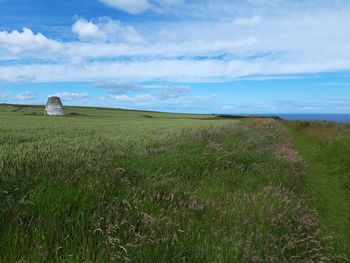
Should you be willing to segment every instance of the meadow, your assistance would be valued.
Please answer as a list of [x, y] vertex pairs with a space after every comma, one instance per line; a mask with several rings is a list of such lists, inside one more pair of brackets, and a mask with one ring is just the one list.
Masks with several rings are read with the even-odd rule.
[[[324, 125], [323, 130], [330, 129], [336, 136], [324, 141], [314, 125], [258, 118], [234, 120], [214, 115], [175, 114], [102, 108], [65, 107], [66, 117], [42, 116], [43, 106], [0, 105], [0, 262], [234, 262], [346, 262], [349, 223], [348, 216], [349, 167], [348, 162], [350, 145], [346, 136], [348, 127], [340, 129]], [[330, 193], [322, 190], [330, 182], [317, 179], [316, 171], [312, 170], [316, 163], [322, 164], [330, 156], [334, 157], [332, 170], [336, 178], [325, 173], [323, 177], [339, 182], [334, 188], [338, 194], [329, 196], [326, 200], [319, 198]], [[307, 149], [322, 147], [312, 159]], [[338, 211], [334, 202], [342, 202], [342, 210]]]

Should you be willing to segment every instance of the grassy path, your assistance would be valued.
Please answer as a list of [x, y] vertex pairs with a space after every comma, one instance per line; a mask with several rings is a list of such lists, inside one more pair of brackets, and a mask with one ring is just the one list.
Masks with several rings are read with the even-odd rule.
[[307, 193], [312, 200], [312, 207], [318, 211], [322, 218], [326, 233], [334, 237], [333, 245], [341, 254], [345, 254], [346, 258], [350, 258], [350, 192], [349, 183], [350, 171], [349, 167], [350, 161], [350, 143], [349, 139], [337, 140], [330, 142], [321, 142], [306, 130], [298, 129], [295, 123], [286, 123], [289, 129], [296, 148], [304, 160], [306, 164], [303, 180], [303, 191]]

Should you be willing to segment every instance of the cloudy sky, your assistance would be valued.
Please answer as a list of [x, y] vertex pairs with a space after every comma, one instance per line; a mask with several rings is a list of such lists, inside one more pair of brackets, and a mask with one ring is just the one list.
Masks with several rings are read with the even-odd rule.
[[118, 0], [0, 0], [0, 103], [44, 104], [50, 95], [59, 95], [65, 105], [86, 105], [166, 111], [204, 113], [350, 113], [350, 1], [344, 0]]

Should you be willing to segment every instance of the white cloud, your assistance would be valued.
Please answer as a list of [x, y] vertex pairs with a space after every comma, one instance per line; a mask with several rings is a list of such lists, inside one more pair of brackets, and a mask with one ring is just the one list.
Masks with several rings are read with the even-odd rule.
[[324, 101], [337, 102], [348, 102], [346, 103], [350, 102], [350, 97], [343, 97], [341, 98], [317, 98], [316, 100]]
[[146, 0], [98, 0], [102, 3], [108, 6], [119, 9], [123, 11], [127, 12], [131, 14], [139, 14], [147, 10], [150, 6], [149, 2]]
[[[130, 22], [126, 23], [107, 18], [79, 19], [72, 28], [82, 41], [56, 41], [27, 29], [21, 33], [2, 31], [0, 37], [0, 82], [12, 83], [32, 81], [42, 82], [65, 81], [89, 81], [104, 84], [107, 94], [104, 99], [110, 103], [153, 106], [166, 108], [173, 103], [172, 109], [176, 108], [175, 104], [180, 102], [192, 109], [199, 106], [225, 110], [249, 111], [262, 109], [281, 110], [302, 109], [308, 107], [308, 102], [303, 105], [293, 105], [289, 108], [282, 103], [274, 104], [270, 101], [259, 104], [242, 105], [218, 105], [214, 96], [199, 96], [154, 85], [155, 90], [151, 90], [152, 83], [166, 81], [183, 83], [188, 86], [192, 82], [211, 82], [251, 80], [295, 79], [317, 73], [350, 70], [350, 26], [350, 1], [337, 0], [335, 5], [331, 0], [312, 1], [256, 0], [233, 1], [229, 0], [186, 1], [185, 5], [176, 0], [149, 0], [143, 9], [151, 12], [143, 17], [117, 16]], [[139, 1], [123, 1], [101, 0], [122, 9], [135, 7]], [[324, 90], [331, 88], [325, 86], [349, 86], [341, 81], [337, 83], [323, 83]], [[57, 51], [46, 44], [39, 47], [42, 43], [51, 41], [62, 47]], [[129, 82], [139, 82], [153, 81], [147, 86], [139, 86]], [[57, 32], [57, 37], [68, 39], [67, 31], [61, 35]], [[133, 96], [134, 92], [149, 93], [139, 97]], [[323, 107], [326, 102], [322, 101], [322, 105], [315, 104], [310, 107]], [[26, 33], [29, 39], [22, 39]], [[133, 13], [143, 12], [133, 9]], [[54, 29], [49, 28], [50, 36]], [[42, 39], [35, 42], [36, 37]], [[341, 102], [337, 99], [334, 104]]]
[[10, 75], [6, 76], [0, 76], [0, 83], [25, 83], [30, 82], [35, 80], [35, 76], [31, 75]]
[[208, 79], [217, 77], [221, 77], [226, 74], [228, 65], [224, 62], [214, 61], [198, 61], [188, 60], [184, 61], [170, 60], [153, 60], [148, 62], [96, 62], [87, 64], [82, 67], [78, 67], [69, 64], [47, 65], [32, 65], [10, 66], [4, 67], [0, 70], [5, 74], [8, 74], [14, 71], [24, 75], [34, 74], [37, 78], [37, 82], [64, 81], [101, 81], [105, 79], [110, 79], [115, 76], [126, 81], [139, 81], [155, 79], [166, 80], [175, 79], [181, 81], [187, 81]]
[[230, 113], [235, 113], [239, 114], [244, 113], [248, 114], [257, 113], [265, 113], [267, 112], [276, 114], [287, 113], [329, 113], [346, 112], [350, 109], [348, 100], [343, 100], [339, 101], [335, 99], [331, 100], [318, 101], [321, 99], [302, 101], [290, 100], [286, 100], [268, 101], [257, 103], [244, 103], [229, 105], [222, 105], [219, 107], [223, 112]]
[[[296, 79], [302, 79], [307, 77], [305, 76], [295, 76], [291, 75], [283, 76], [276, 76], [270, 75], [272, 76], [257, 76], [245, 77], [241, 77], [234, 80], [239, 81], [245, 80], [252, 81], [262, 81], [275, 80], [279, 80]], [[310, 76], [306, 76], [309, 78], [310, 78]]]
[[260, 24], [260, 23], [262, 20], [263, 19], [259, 16], [254, 16], [250, 18], [239, 18], [235, 19], [235, 24], [238, 25], [255, 25]]
[[85, 100], [90, 97], [89, 96], [87, 93], [75, 93], [67, 92], [64, 92], [60, 93], [56, 93], [49, 96], [55, 96], [59, 97], [64, 101], [81, 101]]
[[72, 31], [78, 35], [80, 40], [85, 41], [95, 41], [120, 42], [135, 43], [145, 43], [145, 40], [143, 38], [133, 26], [127, 25], [123, 25], [121, 22], [113, 20], [107, 17], [100, 17], [95, 22], [91, 21], [89, 22], [83, 18], [81, 18], [74, 23], [72, 27]]
[[191, 88], [187, 86], [172, 86], [174, 87], [169, 87], [158, 92], [157, 95], [160, 99], [164, 100], [171, 99], [182, 98], [191, 92]]
[[[101, 42], [65, 42], [61, 51], [55, 53], [35, 52], [16, 54], [0, 52], [0, 59], [17, 59], [20, 63], [0, 66], [0, 78], [13, 78], [18, 75], [35, 77], [37, 82], [66, 81], [83, 81], [120, 80], [132, 82], [159, 80], [186, 82], [226, 81], [238, 78], [257, 80], [296, 78], [285, 75], [344, 71], [350, 69], [350, 27], [344, 26], [350, 23], [350, 8], [335, 9], [325, 12], [322, 8], [306, 9], [267, 9], [262, 7], [260, 23], [250, 26], [237, 25], [234, 21], [234, 17], [250, 17], [242, 10], [222, 8], [212, 2], [213, 9], [207, 9], [209, 4], [196, 2], [195, 6], [189, 2], [180, 8], [199, 8], [196, 13], [214, 12], [213, 21], [187, 20], [172, 22], [153, 23], [145, 22], [136, 25], [148, 41], [143, 41], [135, 27], [136, 32], [120, 22], [106, 18], [96, 19], [90, 22], [106, 35], [107, 39]], [[37, 58], [52, 60], [53, 64], [37, 62]], [[235, 7], [227, 1], [218, 0], [228, 6]], [[240, 12], [238, 16], [235, 12]], [[228, 15], [229, 10], [232, 14]]]
[[230, 56], [233, 52], [240, 56], [245, 54], [257, 44], [257, 40], [251, 37], [231, 41], [218, 39], [214, 41], [209, 42], [203, 39], [202, 41], [189, 41], [185, 42], [169, 41], [158, 35], [151, 43], [142, 42], [146, 44], [139, 45], [136, 43], [127, 43], [124, 38], [124, 43], [99, 43], [76, 43], [67, 45], [64, 55], [71, 56], [79, 56], [91, 58], [107, 57], [112, 58], [123, 56], [147, 56], [154, 59], [161, 58], [171, 59], [181, 57], [188, 59], [198, 56], [207, 56], [209, 57], [224, 53], [228, 52]]
[[225, 111], [233, 110], [239, 108], [237, 106], [229, 105], [225, 105], [221, 106], [221, 109]]
[[218, 95], [214, 94], [207, 96], [192, 96], [188, 97], [189, 99], [201, 101], [203, 102], [207, 102], [212, 100], [218, 98]]
[[146, 41], [143, 38], [137, 31], [134, 27], [130, 26], [126, 26], [122, 31], [122, 36], [127, 42], [134, 43], [143, 43]]
[[23, 28], [23, 32], [19, 32], [15, 30], [11, 32], [4, 31], [0, 31], [0, 48], [8, 49], [10, 51], [14, 53], [21, 52], [27, 50], [40, 50], [44, 51], [49, 50], [55, 52], [59, 51], [61, 48], [61, 44], [54, 40], [49, 39], [40, 33], [34, 34], [31, 30], [27, 28]]
[[327, 83], [321, 83], [317, 85], [319, 86], [340, 86], [338, 87], [350, 86], [350, 82], [331, 82]]
[[30, 91], [26, 91], [26, 92], [19, 93], [16, 97], [17, 99], [24, 100], [35, 100], [39, 98], [39, 95], [35, 93]]
[[37, 82], [66, 81], [102, 81], [109, 79], [117, 78], [126, 81], [136, 82], [152, 80], [160, 80], [182, 82], [193, 82], [226, 81], [249, 75], [294, 74], [324, 72], [350, 69], [350, 60], [346, 59], [326, 63], [322, 63], [323, 59], [321, 56], [319, 59], [311, 62], [306, 58], [302, 58], [283, 64], [283, 61], [277, 60], [254, 60], [250, 61], [238, 60], [223, 61], [221, 60], [188, 60], [162, 59], [146, 61], [136, 61], [130, 62], [126, 61], [108, 62], [98, 61], [91, 63], [86, 63], [83, 67], [79, 67], [69, 64], [45, 65], [30, 65], [8, 66], [0, 68], [0, 72], [5, 75], [9, 75], [15, 72], [21, 75], [34, 75]]
[[85, 19], [80, 18], [79, 20], [74, 23], [72, 27], [72, 31], [78, 35], [80, 40], [84, 41], [95, 40], [104, 40], [107, 38], [106, 34], [99, 29], [94, 23], [86, 21]]
[[0, 102], [6, 102], [10, 100], [10, 97], [11, 93], [9, 92], [0, 92]]

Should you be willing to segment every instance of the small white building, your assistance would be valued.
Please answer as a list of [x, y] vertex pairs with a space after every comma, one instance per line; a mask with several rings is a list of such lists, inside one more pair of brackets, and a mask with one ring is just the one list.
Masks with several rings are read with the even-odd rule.
[[51, 96], [53, 97], [49, 97], [46, 105], [44, 115], [53, 116], [64, 116], [64, 112], [62, 103], [59, 97], [55, 96]]

